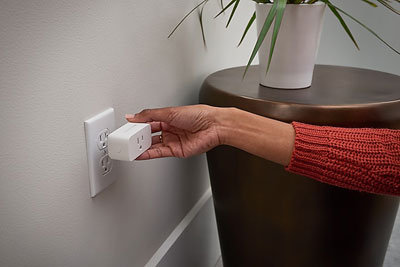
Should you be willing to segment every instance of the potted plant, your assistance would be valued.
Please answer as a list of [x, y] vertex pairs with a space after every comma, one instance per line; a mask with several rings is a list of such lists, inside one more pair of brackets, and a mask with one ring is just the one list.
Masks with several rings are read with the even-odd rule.
[[[257, 19], [258, 37], [246, 67], [243, 77], [258, 52], [260, 65], [260, 84], [269, 87], [288, 89], [306, 88], [310, 86], [319, 44], [325, 8], [328, 7], [338, 20], [358, 50], [360, 48], [341, 14], [349, 18], [367, 30], [400, 56], [400, 52], [391, 46], [372, 30], [355, 18], [328, 0], [253, 0], [256, 4], [256, 9], [245, 28], [239, 43], [241, 44], [251, 26]], [[203, 23], [203, 9], [210, 0], [204, 0], [196, 6], [181, 20], [168, 37], [172, 35], [185, 19], [197, 9], [200, 8], [199, 18], [204, 42], [205, 42]], [[219, 16], [226, 11], [231, 10], [226, 27], [228, 27], [239, 5], [240, 0], [232, 0], [225, 6], [222, 0], [220, 0], [222, 9], [215, 17]], [[399, 11], [392, 5], [390, 0], [377, 0], [375, 1], [395, 13], [400, 15]], [[359, 0], [373, 7], [377, 7], [373, 0]], [[399, 4], [400, 0], [393, 0]]]

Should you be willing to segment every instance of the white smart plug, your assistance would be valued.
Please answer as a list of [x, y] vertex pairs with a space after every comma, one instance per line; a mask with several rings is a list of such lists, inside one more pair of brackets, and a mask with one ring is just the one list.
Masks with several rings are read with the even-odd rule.
[[151, 128], [149, 124], [143, 123], [127, 123], [119, 128], [108, 135], [108, 154], [111, 159], [127, 161], [132, 161], [141, 155], [145, 151], [150, 148], [152, 142], [151, 135]]

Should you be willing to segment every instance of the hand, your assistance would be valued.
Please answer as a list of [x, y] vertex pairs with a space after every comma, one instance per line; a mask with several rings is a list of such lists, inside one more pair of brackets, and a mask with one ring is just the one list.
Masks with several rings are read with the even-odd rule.
[[168, 157], [175, 157], [184, 158], [203, 153], [221, 144], [218, 119], [220, 112], [224, 109], [203, 105], [196, 105], [194, 106], [188, 106], [153, 109], [147, 109], [135, 115], [126, 115], [126, 119], [130, 122], [137, 123], [150, 123], [151, 127], [152, 133], [161, 132], [161, 134], [152, 137], [152, 146], [137, 159], [141, 160]]
[[152, 133], [161, 132], [161, 134], [152, 137], [152, 146], [138, 158], [140, 160], [167, 157], [174, 157], [185, 158], [205, 152], [219, 145], [227, 145], [235, 147], [260, 157], [286, 166], [290, 161], [294, 145], [295, 132], [293, 128], [290, 124], [271, 119], [254, 114], [235, 108], [220, 108], [203, 105], [197, 105], [193, 106], [188, 106], [153, 109], [145, 110], [135, 115], [126, 115], [128, 122], [145, 123], [151, 123]]

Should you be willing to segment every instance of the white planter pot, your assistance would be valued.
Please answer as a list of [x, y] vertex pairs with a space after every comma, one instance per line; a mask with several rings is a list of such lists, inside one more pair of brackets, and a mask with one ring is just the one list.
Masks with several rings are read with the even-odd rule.
[[[266, 73], [272, 33], [274, 24], [273, 23], [259, 51], [260, 73], [260, 84], [269, 87], [285, 89], [296, 89], [309, 87], [311, 85], [313, 72], [318, 49], [324, 16], [325, 4], [321, 2], [317, 2], [313, 4], [299, 4], [301, 5], [289, 4], [286, 6], [282, 22], [276, 43], [269, 71]], [[273, 4], [256, 4], [256, 12], [258, 33], [259, 33]]]

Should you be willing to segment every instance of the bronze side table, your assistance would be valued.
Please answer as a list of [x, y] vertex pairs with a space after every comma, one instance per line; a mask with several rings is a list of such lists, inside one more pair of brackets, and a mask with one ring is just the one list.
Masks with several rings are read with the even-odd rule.
[[[399, 197], [377, 195], [344, 189], [321, 183], [306, 177], [286, 172], [282, 166], [257, 157], [235, 148], [221, 145], [207, 153], [212, 190], [224, 267], [375, 267], [382, 266], [398, 207]], [[244, 67], [223, 70], [210, 75], [203, 83], [200, 94], [200, 103], [218, 106], [235, 107], [267, 117], [287, 122], [296, 121], [318, 125], [326, 125], [348, 127], [375, 127], [400, 129], [400, 77], [388, 73], [356, 68], [322, 65], [316, 65], [314, 72], [313, 84], [310, 88], [295, 90], [282, 90], [264, 87], [258, 85], [258, 74], [257, 65], [250, 68], [245, 78], [242, 82]]]

